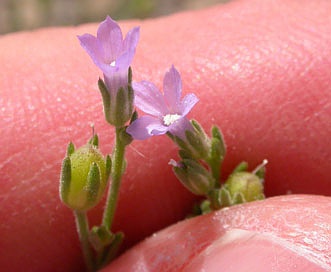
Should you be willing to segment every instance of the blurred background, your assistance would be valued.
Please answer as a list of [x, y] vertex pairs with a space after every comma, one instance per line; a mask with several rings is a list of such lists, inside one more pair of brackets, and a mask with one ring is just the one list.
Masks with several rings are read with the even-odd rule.
[[23, 30], [29, 30], [41, 27], [49, 26], [74, 25], [82, 23], [103, 21], [107, 14], [115, 19], [142, 18], [155, 17], [172, 13], [183, 10], [187, 10], [198, 9], [220, 3], [227, 2], [231, 0], [0, 0], [0, 34]]

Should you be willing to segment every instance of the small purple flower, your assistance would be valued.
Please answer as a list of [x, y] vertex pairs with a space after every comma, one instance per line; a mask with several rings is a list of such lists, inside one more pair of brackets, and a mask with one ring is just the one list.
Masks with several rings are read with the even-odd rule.
[[132, 84], [135, 94], [135, 105], [144, 112], [148, 114], [137, 119], [127, 128], [127, 132], [135, 139], [139, 140], [143, 140], [155, 135], [161, 135], [168, 132], [185, 140], [185, 131], [191, 129], [192, 127], [186, 116], [198, 101], [198, 98], [193, 94], [187, 94], [181, 101], [182, 87], [181, 78], [179, 72], [172, 66], [170, 70], [165, 75], [163, 83], [163, 89], [164, 93], [162, 94], [154, 84], [146, 81]]
[[122, 31], [117, 23], [108, 16], [99, 26], [96, 37], [90, 34], [85, 34], [81, 36], [78, 36], [81, 45], [90, 56], [94, 62], [103, 72], [106, 85], [110, 93], [114, 95], [121, 87], [125, 88], [128, 84], [128, 69], [130, 66], [134, 56], [139, 37], [139, 27], [135, 27], [128, 32], [124, 40], [123, 39]]

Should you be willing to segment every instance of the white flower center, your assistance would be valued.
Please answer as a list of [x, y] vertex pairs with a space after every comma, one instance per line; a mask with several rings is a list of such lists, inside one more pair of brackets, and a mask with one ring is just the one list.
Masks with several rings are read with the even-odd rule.
[[169, 126], [181, 118], [181, 115], [175, 114], [168, 114], [163, 117], [163, 121], [164, 125]]
[[115, 60], [111, 62], [110, 65], [110, 66], [115, 67], [116, 65], [116, 61]]

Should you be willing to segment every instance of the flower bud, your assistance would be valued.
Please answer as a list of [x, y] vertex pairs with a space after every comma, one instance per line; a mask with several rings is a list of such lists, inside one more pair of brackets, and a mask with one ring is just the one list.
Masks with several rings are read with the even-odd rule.
[[172, 160], [169, 164], [173, 165], [173, 170], [175, 174], [182, 184], [193, 193], [197, 195], [207, 195], [214, 185], [214, 180], [209, 171], [202, 166], [197, 162], [193, 160], [189, 159], [185, 159], [179, 163]]
[[225, 187], [229, 192], [234, 203], [235, 204], [257, 200], [260, 200], [265, 198], [263, 191], [264, 189], [262, 180], [256, 175], [249, 172], [236, 172], [229, 177], [225, 184]]
[[86, 211], [98, 204], [106, 188], [110, 171], [111, 163], [109, 155], [105, 159], [97, 147], [92, 144], [88, 144], [76, 150], [72, 144], [69, 144], [68, 153], [62, 164], [60, 183], [60, 197], [63, 203], [73, 210]]

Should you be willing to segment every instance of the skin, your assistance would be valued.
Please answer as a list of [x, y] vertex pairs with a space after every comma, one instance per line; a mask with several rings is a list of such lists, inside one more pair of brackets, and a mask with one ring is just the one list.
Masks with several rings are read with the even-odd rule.
[[[152, 20], [121, 23], [124, 33], [137, 24], [141, 26], [141, 36], [133, 66], [134, 80], [151, 80], [161, 87], [164, 73], [173, 63], [182, 74], [184, 93], [195, 92], [201, 100], [190, 114], [208, 130], [214, 123], [222, 128], [227, 146], [227, 156], [222, 168], [224, 178], [241, 160], [247, 160], [253, 168], [266, 157], [269, 161], [266, 183], [267, 196], [295, 193], [331, 195], [329, 172], [331, 152], [329, 141], [331, 109], [330, 75], [331, 21], [330, 17], [331, 1], [257, 1], [240, 1], [195, 12], [189, 12]], [[77, 41], [76, 35], [96, 32], [97, 24], [71, 28], [56, 28], [6, 35], [0, 38], [0, 100], [2, 148], [0, 158], [1, 193], [0, 226], [0, 267], [5, 271], [82, 271], [83, 263], [71, 211], [60, 202], [58, 195], [59, 172], [68, 142], [73, 141], [79, 147], [93, 134], [90, 125], [92, 121], [101, 140], [101, 150], [110, 154], [113, 132], [103, 119], [101, 100], [96, 85], [99, 72]], [[188, 269], [221, 266], [227, 261], [237, 262], [232, 240], [223, 248], [222, 239], [237, 229], [248, 231], [236, 236], [239, 244], [246, 242], [247, 252], [264, 252], [265, 245], [272, 245], [279, 257], [285, 252], [293, 254], [292, 260], [307, 262], [311, 259], [296, 252], [307, 248], [320, 259], [317, 268], [330, 269], [330, 237], [324, 234], [331, 221], [329, 215], [330, 197], [317, 196], [290, 196], [284, 196], [263, 202], [256, 202], [185, 222], [174, 226], [131, 251], [107, 269], [112, 270], [127, 260], [128, 265], [138, 262], [132, 256], [149, 248], [151, 243], [157, 243], [161, 248], [166, 233], [179, 233], [184, 228], [191, 232], [205, 226], [219, 227], [228, 224], [227, 231], [207, 229], [189, 249], [191, 253], [182, 267]], [[176, 158], [176, 147], [165, 137], [156, 137], [147, 141], [134, 143], [127, 151], [128, 169], [123, 181], [114, 228], [126, 232], [125, 249], [156, 231], [183, 219], [196, 199], [180, 185], [167, 165], [170, 158]], [[100, 222], [102, 203], [89, 214], [92, 224]], [[205, 246], [211, 246], [212, 258], [203, 250], [194, 251], [204, 239], [208, 240]], [[305, 233], [314, 243], [303, 245], [298, 234]], [[263, 211], [264, 205], [278, 212], [277, 220], [269, 217], [272, 213]], [[166, 252], [170, 252], [179, 241], [166, 241]], [[219, 260], [216, 251], [222, 251], [228, 258]], [[147, 254], [148, 259], [158, 253], [155, 249]], [[258, 255], [252, 255], [249, 260], [258, 262]], [[252, 239], [253, 243], [247, 243], [247, 237]], [[290, 232], [295, 238], [287, 239]], [[312, 219], [307, 218], [308, 208]], [[245, 254], [239, 251], [239, 255], [245, 258]], [[289, 272], [296, 267], [288, 266]], [[295, 227], [290, 228], [289, 219]], [[183, 251], [175, 257], [181, 258]], [[238, 223], [238, 215], [243, 221]], [[240, 266], [235, 271], [243, 271]]]

